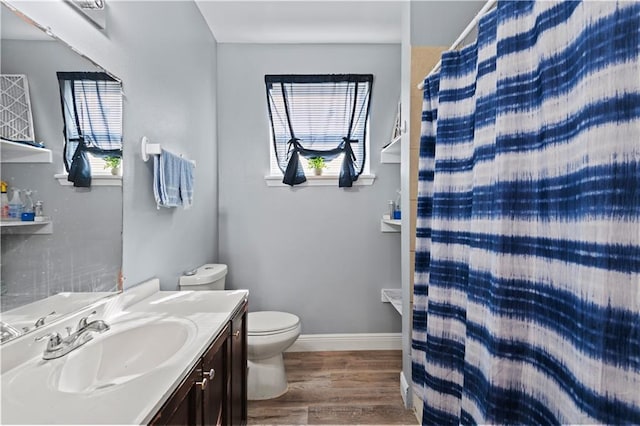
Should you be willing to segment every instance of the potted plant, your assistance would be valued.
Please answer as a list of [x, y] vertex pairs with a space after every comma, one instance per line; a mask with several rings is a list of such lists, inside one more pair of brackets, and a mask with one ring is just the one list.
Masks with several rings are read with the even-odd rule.
[[322, 169], [327, 167], [325, 161], [323, 157], [311, 157], [308, 161], [309, 167], [313, 169], [316, 176], [318, 176], [322, 174]]
[[111, 170], [111, 174], [115, 176], [120, 175], [120, 171], [121, 157], [112, 156], [108, 156], [104, 158], [105, 164], [104, 168], [106, 169], [110, 168]]

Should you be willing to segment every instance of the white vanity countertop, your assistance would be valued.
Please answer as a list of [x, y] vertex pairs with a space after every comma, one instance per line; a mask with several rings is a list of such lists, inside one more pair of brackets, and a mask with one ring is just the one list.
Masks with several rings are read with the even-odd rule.
[[114, 292], [62, 292], [55, 295], [0, 313], [0, 319], [20, 329], [23, 327], [33, 328], [36, 320], [42, 317], [46, 318], [46, 323], [51, 323], [63, 315], [71, 313], [99, 300], [116, 295]]
[[[41, 359], [46, 342], [33, 343], [33, 339], [50, 331], [63, 332], [66, 323], [53, 324], [49, 329], [29, 335], [8, 344], [21, 345], [27, 355], [22, 363], [5, 368], [4, 361], [1, 377], [2, 403], [0, 420], [2, 424], [146, 424], [151, 420], [231, 318], [232, 314], [248, 298], [248, 291], [238, 291], [158, 292], [125, 308], [122, 298], [110, 298], [91, 319], [104, 319], [112, 328], [101, 334], [94, 333], [94, 339], [61, 358], [47, 361]], [[69, 324], [75, 324], [84, 313], [69, 319]]]

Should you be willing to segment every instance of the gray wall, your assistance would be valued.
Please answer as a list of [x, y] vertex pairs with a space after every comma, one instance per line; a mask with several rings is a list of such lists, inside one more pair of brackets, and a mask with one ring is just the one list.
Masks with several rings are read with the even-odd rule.
[[63, 124], [56, 71], [95, 71], [96, 67], [60, 43], [53, 41], [16, 41], [2, 40], [1, 70], [3, 74], [26, 74], [28, 79], [36, 139], [44, 142], [52, 152], [54, 161], [50, 164], [2, 164], [2, 178], [12, 187], [36, 190], [33, 201], [40, 200], [44, 202], [45, 214], [51, 216], [54, 223], [52, 235], [2, 235], [2, 280], [7, 293], [1, 297], [3, 310], [27, 303], [64, 291], [106, 291], [115, 289], [122, 262], [122, 191], [120, 187], [94, 187], [89, 190], [59, 185], [53, 174], [64, 172], [62, 154], [64, 141], [62, 135]]
[[[111, 40], [121, 53], [120, 74], [124, 82], [126, 100], [125, 109], [125, 156], [132, 161], [126, 163], [124, 189], [124, 259], [125, 287], [137, 284], [153, 276], [160, 278], [162, 290], [177, 290], [178, 278], [184, 271], [217, 260], [217, 155], [216, 126], [216, 43], [197, 7], [191, 2], [112, 2], [110, 8], [112, 14], [109, 30]], [[194, 203], [191, 209], [156, 209], [152, 191], [153, 161], [143, 163], [139, 155], [140, 138], [145, 135], [167, 149], [196, 161]]]
[[[380, 221], [388, 199], [395, 199], [395, 190], [399, 188], [400, 167], [395, 164], [380, 164], [380, 150], [389, 140], [400, 92], [400, 45], [261, 45], [219, 44], [218, 51], [219, 189], [220, 261], [229, 265], [228, 287], [250, 289], [250, 310], [281, 310], [300, 315], [304, 334], [400, 332], [400, 317], [389, 304], [380, 302], [380, 288], [400, 288], [400, 234], [380, 233]], [[341, 189], [332, 186], [296, 188], [267, 187], [264, 180], [269, 171], [269, 126], [263, 75], [280, 73], [373, 73], [374, 77], [371, 111], [371, 170], [377, 177], [373, 185]]]
[[[415, 46], [450, 46], [458, 37], [486, 2], [486, 0], [446, 1], [435, 1], [411, 0], [411, 44]], [[471, 41], [475, 39], [473, 35], [467, 40]]]
[[[122, 79], [124, 91], [123, 250], [123, 268], [126, 289], [154, 276], [160, 278], [162, 289], [176, 289], [178, 277], [185, 270], [217, 259], [217, 215], [216, 64], [216, 43], [195, 3], [178, 1], [107, 1], [107, 30], [103, 32], [97, 30], [64, 1], [30, 1], [8, 0], [28, 16], [50, 29], [63, 39]], [[157, 210], [152, 191], [152, 162], [143, 163], [140, 156], [140, 138], [146, 136], [168, 149], [197, 161], [194, 205], [190, 210], [176, 209]]]

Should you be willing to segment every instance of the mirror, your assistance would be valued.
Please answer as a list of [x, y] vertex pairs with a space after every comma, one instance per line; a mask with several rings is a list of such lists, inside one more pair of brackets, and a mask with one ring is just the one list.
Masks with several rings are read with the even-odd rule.
[[109, 170], [96, 170], [96, 163], [92, 161], [93, 182], [91, 188], [76, 188], [60, 176], [65, 173], [63, 154], [65, 142], [63, 132], [63, 117], [57, 72], [105, 72], [112, 75], [87, 58], [78, 54], [62, 41], [29, 24], [3, 3], [0, 12], [1, 49], [0, 74], [25, 74], [27, 78], [36, 141], [44, 143], [51, 152], [51, 163], [8, 162], [9, 148], [3, 141], [1, 177], [10, 187], [7, 196], [11, 199], [13, 187], [22, 190], [22, 201], [27, 204], [26, 190], [32, 191], [31, 201], [42, 201], [43, 214], [46, 220], [42, 223], [18, 224], [2, 219], [0, 286], [0, 313], [2, 340], [7, 341], [32, 331], [43, 324], [48, 324], [119, 291], [122, 262], [122, 194], [121, 177], [97, 179], [94, 173], [109, 174]]

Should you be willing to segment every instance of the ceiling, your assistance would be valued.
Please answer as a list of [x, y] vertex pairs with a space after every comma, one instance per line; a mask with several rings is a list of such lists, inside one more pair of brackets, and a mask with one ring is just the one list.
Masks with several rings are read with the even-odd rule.
[[254, 1], [248, 0], [195, 0], [201, 12], [217, 41], [221, 43], [401, 43], [401, 11], [403, 0], [376, 1], [372, 0], [299, 0], [295, 1], [285, 0]]
[[[410, 0], [194, 0], [217, 41], [221, 43], [400, 43], [402, 30], [401, 17], [403, 4]], [[412, 21], [420, 21], [412, 24], [411, 33], [412, 45], [449, 45], [470, 21], [484, 3], [484, 0], [450, 1], [411, 0]], [[42, 31], [29, 25], [2, 6], [0, 29], [4, 39], [38, 40], [51, 39]], [[426, 18], [417, 19], [414, 15]]]
[[409, 4], [411, 17], [411, 43], [417, 45], [449, 46], [485, 4], [486, 0], [194, 0], [217, 41], [221, 43], [400, 43], [402, 35], [402, 10]]

